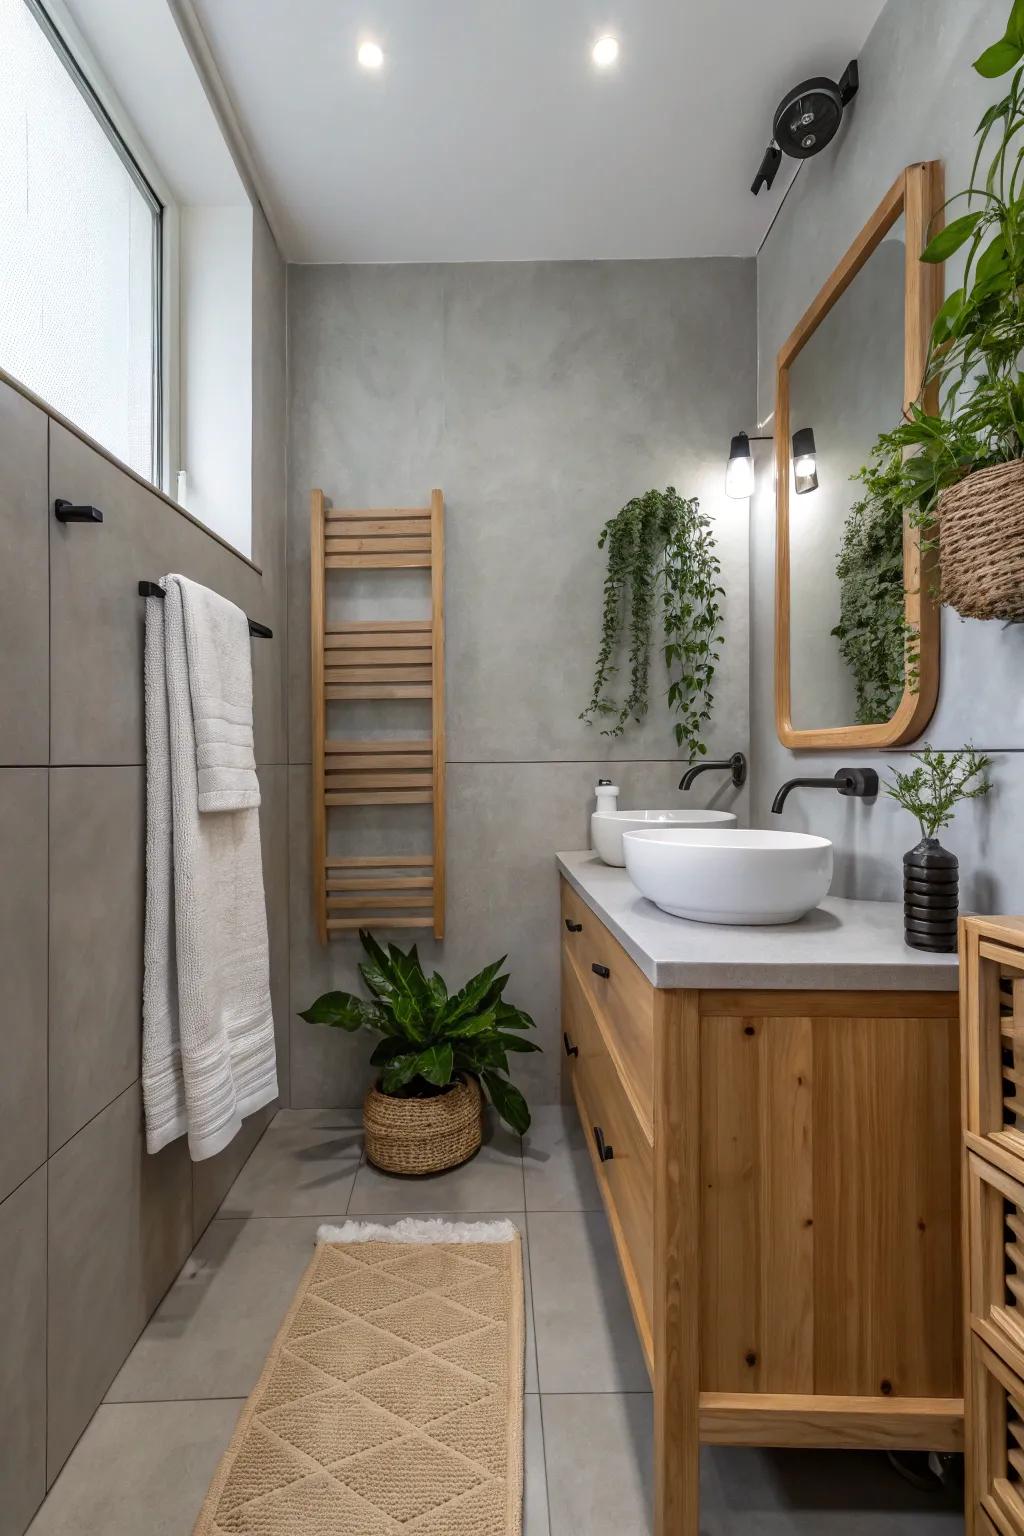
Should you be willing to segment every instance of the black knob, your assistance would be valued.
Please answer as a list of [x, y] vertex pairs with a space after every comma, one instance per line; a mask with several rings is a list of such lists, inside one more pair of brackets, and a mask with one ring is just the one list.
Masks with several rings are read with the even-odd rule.
[[57, 520], [63, 523], [73, 522], [98, 523], [103, 523], [103, 514], [101, 510], [91, 505], [73, 505], [69, 500], [59, 498], [54, 501], [54, 514]]
[[599, 1160], [603, 1163], [613, 1159], [614, 1155], [612, 1146], [606, 1143], [602, 1129], [598, 1126], [593, 1126], [593, 1133]]
[[563, 1032], [563, 1039], [565, 1054], [569, 1057], [577, 1057], [579, 1053], [579, 1049], [577, 1045], [573, 1044], [567, 1032]]
[[574, 921], [569, 918], [565, 918], [565, 924], [566, 928], [570, 933], [574, 933], [582, 931], [582, 924]]
[[594, 974], [605, 979], [610, 978], [610, 970], [607, 966], [594, 962], [591, 968]]

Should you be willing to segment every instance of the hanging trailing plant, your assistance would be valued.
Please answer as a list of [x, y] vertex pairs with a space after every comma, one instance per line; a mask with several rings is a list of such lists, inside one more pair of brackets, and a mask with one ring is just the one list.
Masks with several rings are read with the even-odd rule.
[[856, 724], [887, 722], [897, 710], [907, 684], [916, 691], [919, 669], [918, 633], [905, 618], [904, 541], [903, 505], [897, 492], [902, 474], [902, 454], [876, 450], [869, 463], [851, 478], [861, 481], [865, 493], [851, 508], [845, 521], [836, 567], [840, 593], [840, 622], [830, 631], [853, 678], [856, 696]]
[[[691, 761], [707, 752], [701, 737], [713, 707], [712, 684], [722, 642], [721, 571], [708, 516], [701, 511], [698, 498], [681, 498], [673, 486], [662, 492], [653, 490], [628, 502], [602, 529], [597, 547], [608, 550], [601, 637], [591, 701], [579, 717], [591, 724], [597, 716], [604, 720], [603, 734], [620, 736], [631, 717], [639, 723], [647, 714], [653, 624], [659, 612], [664, 636], [662, 650], [668, 674], [667, 703], [676, 716], [674, 738]], [[621, 703], [611, 696], [611, 683], [618, 671], [617, 659], [629, 628], [629, 686]]]

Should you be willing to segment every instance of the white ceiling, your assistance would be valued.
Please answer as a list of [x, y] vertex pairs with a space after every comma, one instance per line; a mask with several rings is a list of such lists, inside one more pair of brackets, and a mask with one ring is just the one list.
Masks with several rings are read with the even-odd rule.
[[[884, 0], [408, 0], [196, 0], [196, 7], [255, 159], [289, 258], [301, 262], [382, 262], [657, 257], [754, 253], [796, 162], [787, 161], [772, 194], [753, 198], [748, 190], [770, 135], [772, 113], [785, 89], [810, 74], [838, 75], [864, 42]], [[620, 63], [602, 74], [590, 62], [591, 43], [606, 30], [621, 39]], [[387, 56], [382, 71], [370, 74], [356, 64], [357, 45], [366, 36], [381, 42]]]

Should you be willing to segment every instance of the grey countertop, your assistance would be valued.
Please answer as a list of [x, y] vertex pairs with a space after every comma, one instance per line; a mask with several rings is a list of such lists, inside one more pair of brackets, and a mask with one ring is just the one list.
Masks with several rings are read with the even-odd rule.
[[902, 903], [826, 898], [819, 908], [794, 924], [740, 927], [698, 923], [670, 916], [640, 895], [623, 869], [606, 866], [592, 852], [569, 852], [556, 855], [559, 869], [582, 898], [620, 942], [652, 984], [658, 988], [896, 990], [955, 991], [958, 984], [958, 956], [932, 954], [907, 947], [902, 937]]

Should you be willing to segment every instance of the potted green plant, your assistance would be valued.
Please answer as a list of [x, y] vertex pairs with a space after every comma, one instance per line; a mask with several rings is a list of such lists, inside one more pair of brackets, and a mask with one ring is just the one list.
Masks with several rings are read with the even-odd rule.
[[920, 753], [911, 754], [916, 767], [907, 772], [894, 771], [894, 782], [885, 785], [885, 793], [917, 818], [922, 835], [919, 843], [904, 855], [904, 914], [906, 943], [913, 948], [942, 952], [957, 950], [958, 884], [958, 859], [938, 842], [937, 833], [951, 823], [957, 804], [986, 795], [991, 787], [986, 775], [992, 759], [968, 747], [953, 753], [937, 751], [926, 745]]
[[[677, 718], [673, 729], [677, 745], [685, 750], [691, 763], [708, 751], [701, 737], [713, 706], [712, 684], [722, 642], [721, 570], [712, 535], [710, 518], [701, 511], [698, 498], [682, 498], [671, 485], [663, 492], [652, 490], [630, 501], [604, 525], [597, 547], [608, 550], [601, 637], [591, 701], [579, 717], [590, 724], [597, 716], [605, 721], [603, 734], [621, 735], [630, 716], [640, 722], [647, 713], [652, 634], [656, 611], [660, 611], [663, 639], [661, 647], [668, 674], [667, 701]], [[610, 688], [628, 614], [630, 673], [628, 693], [621, 703], [611, 696]]]
[[508, 1054], [540, 1050], [525, 1032], [535, 1027], [529, 1015], [502, 998], [509, 977], [500, 973], [506, 957], [487, 966], [452, 995], [438, 972], [426, 977], [415, 944], [407, 953], [394, 944], [380, 945], [368, 931], [358, 933], [367, 957], [358, 968], [371, 997], [366, 999], [342, 991], [327, 992], [299, 1015], [308, 1022], [355, 1032], [365, 1029], [380, 1036], [369, 1060], [381, 1073], [366, 1095], [363, 1111], [366, 1150], [369, 1160], [385, 1171], [408, 1174], [436, 1173], [465, 1161], [479, 1149], [482, 1137], [482, 1084], [500, 1117], [516, 1132], [523, 1135], [531, 1121], [524, 1095], [508, 1080]]
[[[966, 250], [962, 285], [949, 294], [936, 317], [922, 395], [899, 427], [878, 439], [872, 461], [876, 470], [897, 466], [897, 484], [887, 490], [924, 528], [938, 531], [941, 548], [941, 598], [966, 618], [1024, 620], [1024, 384], [1019, 363], [1024, 345], [1024, 47], [1024, 0], [1014, 0], [1004, 37], [983, 52], [973, 66], [983, 77], [995, 79], [1013, 72], [1008, 92], [985, 112], [977, 129], [978, 145], [969, 185], [946, 204], [966, 203], [966, 209], [931, 238], [920, 259], [936, 265]], [[983, 179], [979, 179], [982, 156], [993, 135], [997, 146]], [[930, 393], [937, 398], [937, 409], [925, 408]]]

